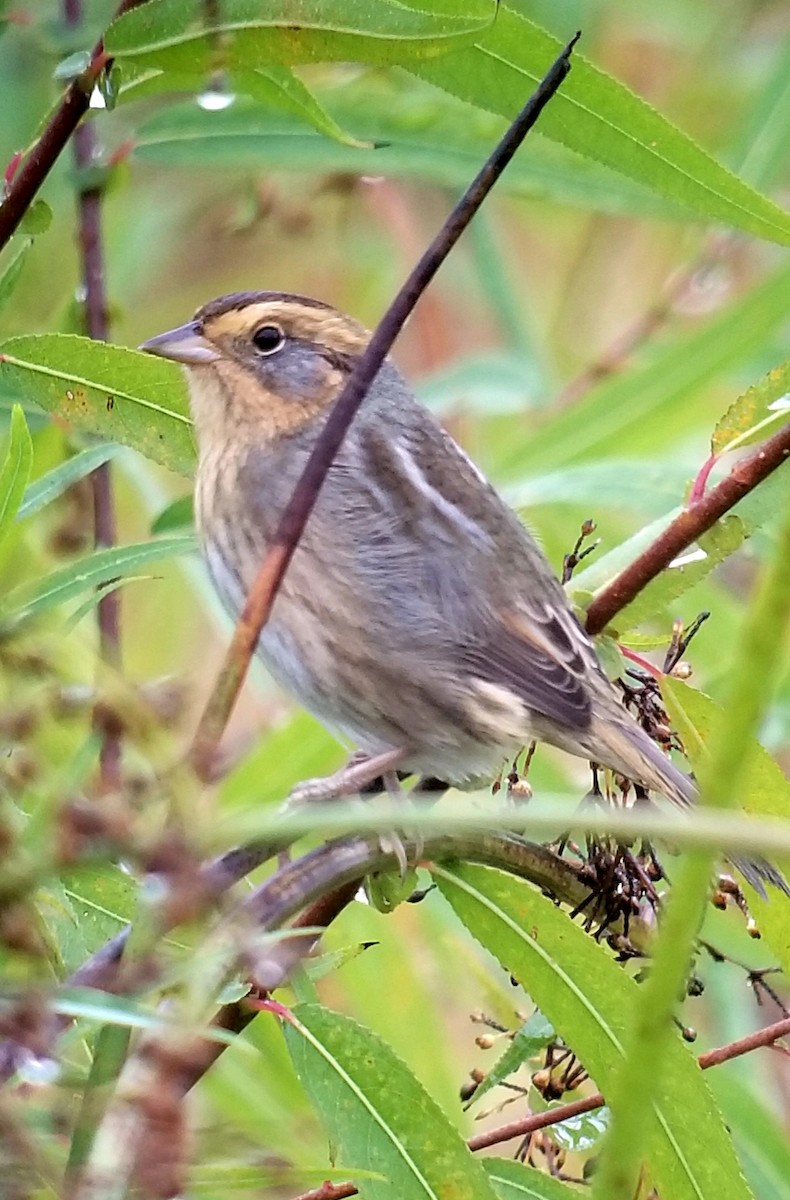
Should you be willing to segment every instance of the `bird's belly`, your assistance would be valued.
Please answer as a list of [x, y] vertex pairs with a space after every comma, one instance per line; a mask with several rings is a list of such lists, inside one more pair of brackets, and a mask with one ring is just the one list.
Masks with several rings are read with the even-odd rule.
[[[361, 621], [354, 621], [354, 606], [312, 593], [307, 596], [299, 586], [299, 563], [295, 560], [259, 640], [257, 653], [278, 683], [346, 745], [374, 754], [405, 747], [404, 769], [464, 786], [494, 778], [507, 756], [513, 754], [529, 736], [526, 727], [523, 738], [483, 729], [469, 717], [467, 690], [442, 680], [442, 673], [415, 654], [407, 664], [402, 655], [381, 644]], [[209, 544], [206, 548], [207, 563], [215, 585], [232, 615], [240, 613], [246, 591]]]

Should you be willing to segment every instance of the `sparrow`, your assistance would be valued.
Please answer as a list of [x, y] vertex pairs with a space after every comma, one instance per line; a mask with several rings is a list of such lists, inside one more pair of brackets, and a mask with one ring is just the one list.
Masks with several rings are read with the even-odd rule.
[[[483, 474], [416, 398], [396, 366], [388, 359], [380, 369], [329, 471], [260, 639], [257, 651], [275, 679], [342, 741], [358, 746], [366, 758], [338, 778], [345, 787], [399, 770], [467, 789], [491, 781], [526, 742], [542, 741], [607, 768], [686, 807], [696, 799], [696, 788], [623, 706], [541, 548]], [[325, 419], [371, 335], [359, 323], [319, 300], [282, 292], [237, 292], [206, 303], [188, 323], [150, 339], [140, 349], [184, 365], [199, 450], [195, 490], [196, 523], [209, 574], [231, 614], [238, 616]], [[763, 878], [787, 887], [768, 863], [737, 860], [738, 868], [760, 892]]]

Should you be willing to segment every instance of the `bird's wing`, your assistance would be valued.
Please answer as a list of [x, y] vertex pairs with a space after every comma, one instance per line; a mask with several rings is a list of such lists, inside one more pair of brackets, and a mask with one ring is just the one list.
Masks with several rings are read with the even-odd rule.
[[[407, 517], [384, 554], [391, 568], [399, 554], [405, 555], [399, 572], [388, 571], [385, 561], [375, 574], [380, 582], [388, 580], [390, 602], [396, 589], [400, 597], [401, 627], [413, 645], [423, 643], [430, 663], [431, 640], [440, 642], [442, 651], [467, 678], [507, 688], [532, 712], [575, 730], [587, 728], [590, 722], [590, 672], [600, 672], [594, 649], [575, 618], [563, 590], [531, 535], [453, 439], [413, 400], [402, 425], [395, 417], [386, 425], [372, 423], [361, 429], [358, 445], [366, 466], [369, 487], [381, 487]], [[397, 587], [395, 574], [410, 586]], [[374, 553], [366, 536], [367, 554]]]

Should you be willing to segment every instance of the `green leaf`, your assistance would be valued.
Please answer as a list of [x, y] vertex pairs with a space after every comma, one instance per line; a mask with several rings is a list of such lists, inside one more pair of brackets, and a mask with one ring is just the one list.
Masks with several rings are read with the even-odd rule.
[[26, 489], [17, 513], [17, 521], [31, 516], [56, 499], [70, 487], [100, 466], [117, 456], [121, 448], [114, 443], [105, 443], [79, 452], [32, 483]]
[[[727, 170], [653, 108], [576, 52], [569, 77], [540, 117], [541, 132], [585, 156], [589, 156], [711, 220], [721, 222], [785, 245], [790, 244], [790, 216]], [[505, 4], [498, 5], [496, 22], [473, 44], [441, 59], [408, 63], [408, 70], [465, 100], [513, 118], [561, 48], [561, 42]], [[437, 0], [423, 0], [423, 7], [437, 8]]]
[[195, 448], [183, 377], [176, 365], [135, 351], [71, 335], [47, 334], [14, 338], [0, 345], [0, 382], [16, 394], [81, 429], [107, 440], [128, 445], [170, 469], [189, 475], [194, 468]]
[[20, 233], [31, 235], [36, 235], [44, 233], [49, 229], [53, 218], [52, 210], [44, 200], [36, 199], [26, 211], [18, 227]]
[[98, 550], [59, 569], [34, 583], [26, 582], [5, 595], [0, 608], [0, 617], [4, 624], [16, 623], [45, 613], [91, 588], [100, 586], [113, 579], [134, 573], [142, 566], [161, 559], [173, 557], [194, 551], [195, 545], [193, 537], [174, 537]]
[[[458, 189], [465, 187], [493, 148], [505, 125], [502, 120], [411, 79], [408, 88], [400, 87], [398, 79], [376, 77], [359, 79], [354, 84], [318, 90], [318, 98], [331, 120], [355, 137], [361, 148], [354, 148], [305, 129], [303, 121], [243, 97], [221, 112], [206, 112], [194, 103], [171, 105], [143, 122], [138, 130], [133, 154], [141, 160], [193, 166], [282, 169], [300, 172], [347, 171], [364, 175], [419, 179]], [[602, 211], [687, 219], [687, 212], [635, 182], [538, 135], [516, 155], [498, 185], [499, 190]], [[521, 396], [523, 404], [524, 386], [532, 381], [522, 373]]]
[[4, 307], [14, 291], [33, 243], [31, 239], [27, 239], [22, 242], [17, 253], [6, 266], [0, 274], [0, 311]]
[[20, 405], [15, 404], [12, 410], [9, 445], [3, 465], [0, 469], [0, 541], [2, 541], [16, 516], [30, 475], [33, 455], [32, 444], [24, 412]]
[[583, 400], [550, 419], [537, 430], [526, 446], [519, 446], [518, 458], [512, 464], [522, 474], [529, 469], [542, 472], [589, 457], [601, 459], [654, 454], [656, 429], [686, 432], [695, 416], [695, 402], [700, 389], [765, 344], [771, 333], [785, 321], [790, 301], [790, 267], [785, 267], [736, 301], [713, 320], [698, 328], [653, 347], [644, 363], [596, 387]]
[[192, 529], [194, 525], [194, 506], [192, 494], [180, 497], [169, 504], [158, 514], [152, 523], [150, 531], [152, 535], [157, 535], [183, 529]]
[[452, 1195], [453, 1200], [494, 1200], [494, 1193], [479, 1161], [474, 1158], [456, 1129], [386, 1042], [357, 1022], [316, 1005], [299, 1005], [294, 1011], [297, 1027], [285, 1026], [285, 1037], [298, 1076], [317, 1108], [342, 1161], [351, 1169], [360, 1168], [383, 1178], [359, 1178], [358, 1185], [362, 1200], [382, 1200], [396, 1196], [433, 1200]]
[[371, 144], [358, 139], [343, 130], [322, 105], [317, 98], [289, 68], [273, 64], [265, 69], [231, 72], [230, 79], [234, 88], [259, 102], [272, 103], [291, 112], [325, 136], [343, 145], [358, 149], [372, 149]]
[[773, 427], [786, 422], [790, 416], [790, 360], [770, 371], [765, 377], [742, 393], [716, 424], [711, 439], [711, 452], [716, 455], [744, 447], [765, 439], [773, 432]]
[[[640, 987], [599, 946], [546, 897], [527, 884], [490, 869], [466, 866], [454, 869], [434, 867], [433, 874], [439, 887], [470, 932], [529, 990], [530, 996], [581, 1060], [605, 1095], [623, 1055], [623, 1042], [634, 1007], [640, 1003]], [[660, 1193], [675, 1200], [712, 1200], [726, 1194], [729, 1200], [746, 1200], [748, 1193], [725, 1128], [697, 1064], [678, 1035], [668, 1040], [662, 1078], [641, 1098], [652, 1107], [648, 1170]]]
[[476, 1104], [481, 1097], [515, 1073], [527, 1060], [534, 1057], [542, 1051], [555, 1036], [555, 1029], [537, 1009], [516, 1033], [512, 1040], [493, 1068], [488, 1071], [484, 1079], [477, 1088], [470, 1104]]
[[536, 1169], [515, 1161], [496, 1158], [483, 1159], [483, 1165], [497, 1193], [501, 1200], [578, 1200], [582, 1197], [589, 1197], [589, 1189], [563, 1183]]
[[109, 27], [104, 41], [110, 56], [139, 72], [154, 69], [204, 76], [219, 70], [258, 69], [272, 64], [352, 60], [388, 63], [437, 55], [457, 48], [491, 23], [496, 8], [487, 0], [476, 4], [466, 1], [467, 12], [435, 15], [411, 9], [393, 0], [379, 0], [375, 6], [340, 0], [302, 0], [296, 12], [290, 0], [270, 0], [263, 10], [258, 0], [224, 0], [215, 21], [207, 21], [204, 0], [153, 0], [124, 14]]
[[790, 1200], [790, 1151], [786, 1133], [775, 1113], [765, 1101], [769, 1098], [757, 1090], [757, 1079], [752, 1083], [737, 1079], [733, 1065], [727, 1064], [714, 1073], [712, 1084], [715, 1094], [730, 1128], [747, 1175], [757, 1195], [763, 1200]]

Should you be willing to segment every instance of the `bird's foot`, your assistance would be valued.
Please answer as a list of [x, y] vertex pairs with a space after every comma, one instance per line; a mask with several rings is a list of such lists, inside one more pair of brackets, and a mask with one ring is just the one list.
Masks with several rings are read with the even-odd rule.
[[287, 803], [288, 807], [297, 807], [302, 805], [353, 796], [365, 791], [370, 784], [390, 771], [394, 772], [398, 764], [402, 760], [404, 752], [399, 749], [387, 751], [377, 755], [362, 757], [358, 754], [353, 755], [347, 764], [332, 775], [307, 780], [297, 785], [290, 793]]

